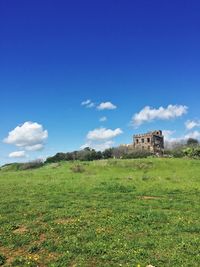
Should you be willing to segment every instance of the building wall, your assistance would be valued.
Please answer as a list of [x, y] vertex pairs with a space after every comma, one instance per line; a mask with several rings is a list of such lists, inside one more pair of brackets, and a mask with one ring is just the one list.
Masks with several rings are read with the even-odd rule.
[[160, 131], [156, 131], [145, 134], [134, 135], [134, 140], [133, 144], [136, 149], [145, 150], [147, 150], [154, 153], [158, 153], [163, 152], [164, 146], [164, 138], [162, 134], [162, 131], [158, 130]]

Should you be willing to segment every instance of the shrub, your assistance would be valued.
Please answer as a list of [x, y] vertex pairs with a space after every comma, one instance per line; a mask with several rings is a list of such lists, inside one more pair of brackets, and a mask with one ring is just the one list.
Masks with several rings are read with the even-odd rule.
[[102, 156], [104, 159], [108, 159], [113, 157], [113, 149], [111, 148], [107, 149], [106, 150], [102, 152]]
[[191, 147], [198, 146], [199, 143], [197, 139], [189, 138], [187, 141], [187, 146], [193, 146]]
[[6, 261], [6, 257], [4, 255], [0, 254], [0, 266], [4, 265]]
[[23, 163], [19, 165], [19, 170], [23, 170], [34, 169], [42, 167], [44, 164], [41, 160], [36, 160], [31, 162], [25, 163]]
[[188, 147], [183, 150], [183, 152], [185, 155], [186, 156], [190, 158], [196, 158], [196, 159], [200, 158], [200, 146], [196, 146], [198, 147]]
[[1, 166], [0, 170], [5, 171], [15, 171], [19, 170], [19, 169], [21, 165], [20, 163], [8, 163], [10, 164], [6, 164], [2, 166]]
[[70, 153], [59, 153], [61, 152], [58, 153], [55, 155], [46, 159], [45, 163], [56, 163], [62, 161], [66, 161], [75, 160], [76, 158], [76, 152]]
[[79, 151], [75, 151], [66, 153], [57, 153], [55, 156], [47, 158], [48, 159], [44, 162], [47, 163], [56, 163], [62, 161], [71, 161], [75, 160], [86, 161], [98, 160], [102, 158], [102, 153], [99, 151], [95, 151], [94, 149], [86, 148], [84, 149]]
[[192, 146], [190, 145], [188, 146], [189, 145], [182, 147], [177, 147], [173, 149], [169, 150], [166, 150], [165, 153], [166, 156], [171, 156], [175, 158], [179, 158], [186, 157], [190, 158], [199, 159], [200, 157], [200, 146]]
[[185, 154], [183, 150], [184, 149], [179, 148], [181, 149], [178, 148], [173, 150], [172, 151], [172, 156], [176, 158], [181, 158], [185, 156]]
[[195, 148], [194, 148], [192, 153], [192, 157], [195, 158], [200, 158], [200, 147], [199, 146]]
[[83, 166], [79, 164], [77, 164], [75, 165], [70, 168], [72, 172], [77, 173], [83, 173], [85, 170]]
[[97, 153], [94, 149], [86, 148], [78, 152], [77, 153], [77, 159], [81, 161], [89, 161], [98, 160], [102, 158], [102, 154], [99, 150]]
[[116, 184], [111, 184], [106, 186], [105, 189], [107, 192], [112, 193], [130, 193], [134, 191], [135, 187], [136, 186], [125, 186], [120, 184], [114, 183]]

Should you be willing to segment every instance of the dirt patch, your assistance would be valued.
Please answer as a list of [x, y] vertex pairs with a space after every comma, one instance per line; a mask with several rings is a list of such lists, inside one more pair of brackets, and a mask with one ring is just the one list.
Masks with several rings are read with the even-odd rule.
[[55, 260], [58, 258], [59, 254], [57, 253], [49, 253], [48, 256], [48, 261]]
[[143, 196], [139, 197], [140, 199], [145, 200], [152, 200], [161, 199], [161, 197], [153, 196]]
[[39, 242], [41, 243], [45, 241], [46, 239], [46, 238], [45, 234], [41, 234], [39, 238]]
[[40, 233], [39, 239], [33, 242], [33, 245], [37, 245], [38, 246], [42, 244], [42, 243], [46, 241], [46, 235], [42, 233], [41, 235]]
[[20, 256], [25, 255], [26, 251], [25, 253], [25, 250], [22, 249], [12, 250], [9, 249], [4, 247], [0, 247], [0, 253], [1, 253], [6, 257], [6, 261], [5, 264], [10, 265], [13, 261], [15, 258], [16, 257]]
[[[48, 262], [52, 260], [56, 260], [59, 256], [59, 254], [57, 253], [48, 253], [48, 252], [44, 250], [39, 253], [28, 253], [27, 251], [27, 247], [22, 248], [14, 250], [13, 249], [9, 249], [5, 247], [0, 247], [0, 253], [4, 255], [6, 258], [5, 264], [6, 266], [10, 266], [17, 257], [22, 257], [30, 261], [31, 260], [38, 264], [37, 266], [42, 267], [46, 267], [48, 266]], [[45, 261], [47, 263], [42, 263], [41, 260]]]
[[15, 234], [24, 234], [28, 232], [28, 230], [25, 226], [21, 226], [19, 227], [12, 232]]

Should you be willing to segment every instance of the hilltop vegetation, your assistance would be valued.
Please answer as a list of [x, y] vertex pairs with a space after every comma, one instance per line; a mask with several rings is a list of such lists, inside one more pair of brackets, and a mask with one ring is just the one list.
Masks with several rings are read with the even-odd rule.
[[39, 169], [19, 171], [11, 170], [1, 170], [0, 175], [1, 188], [0, 193], [0, 264], [7, 266], [33, 267], [40, 266], [60, 267], [73, 266], [105, 266], [109, 267], [126, 266], [137, 266], [146, 267], [149, 263], [156, 267], [165, 266], [200, 266], [199, 248], [200, 244], [200, 234], [199, 216], [200, 212], [199, 201], [200, 189], [199, 185], [200, 161], [180, 159], [155, 159], [124, 160], [106, 160], [87, 162], [65, 162], [46, 164]]
[[37, 160], [33, 161], [25, 163], [12, 163], [3, 165], [0, 169], [0, 170], [5, 171], [18, 171], [23, 170], [34, 169], [42, 167], [45, 164], [40, 160]]
[[[132, 159], [152, 157], [156, 156], [152, 152], [145, 150], [140, 150], [136, 149], [132, 146], [120, 146], [118, 147], [110, 148], [103, 151], [103, 152], [99, 151], [95, 151], [95, 150], [88, 147], [82, 150], [64, 153], [58, 153], [51, 157], [47, 158], [46, 163], [53, 163], [63, 161], [74, 161], [72, 160], [89, 161], [103, 159], [109, 159], [113, 158], [118, 159]], [[189, 138], [186, 143], [179, 142], [174, 144], [166, 149], [163, 156], [168, 157], [181, 158], [185, 157], [190, 158], [200, 159], [200, 146], [198, 140]]]
[[[64, 161], [90, 161], [110, 159], [134, 159], [153, 158], [159, 156], [149, 151], [145, 150], [140, 150], [136, 149], [132, 146], [118, 146], [120, 147], [115, 147], [104, 150], [103, 152], [94, 150], [94, 149], [87, 147], [84, 149], [78, 151], [68, 152], [67, 153], [61, 152], [58, 153], [53, 156], [49, 157], [44, 161], [38, 160], [22, 163], [14, 163], [6, 164], [0, 167], [0, 170], [9, 171], [14, 170], [12, 171], [23, 170], [34, 169], [42, 167], [46, 164], [63, 162]], [[164, 155], [159, 155], [163, 157], [177, 158], [200, 159], [200, 146], [198, 140], [191, 138], [187, 140], [187, 143], [175, 143], [164, 151]]]

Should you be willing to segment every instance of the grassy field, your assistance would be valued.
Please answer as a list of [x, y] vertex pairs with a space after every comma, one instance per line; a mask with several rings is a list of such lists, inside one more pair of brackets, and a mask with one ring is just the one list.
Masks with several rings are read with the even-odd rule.
[[0, 171], [0, 265], [7, 266], [31, 267], [40, 266], [60, 267], [65, 266], [90, 266], [115, 267], [120, 266], [145, 267], [149, 264], [158, 267], [200, 266], [200, 161], [180, 159], [147, 159], [143, 160], [113, 160], [92, 162], [51, 164], [36, 170], [22, 171], [14, 171], [6, 169]]

